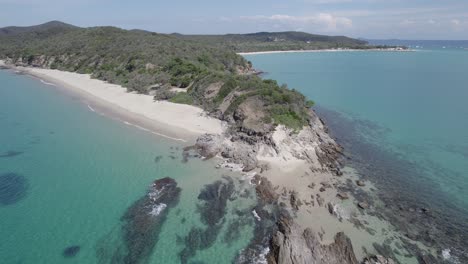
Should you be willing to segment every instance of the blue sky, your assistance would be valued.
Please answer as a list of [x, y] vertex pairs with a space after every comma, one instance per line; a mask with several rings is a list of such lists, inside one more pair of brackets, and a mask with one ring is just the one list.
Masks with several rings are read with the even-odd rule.
[[243, 33], [263, 31], [274, 31], [297, 30], [313, 33], [371, 38], [430, 39], [468, 39], [468, 0], [282, 0], [237, 0], [233, 1], [199, 0], [186, 1], [178, 0], [136, 0], [130, 1], [106, 0], [0, 0], [0, 27], [14, 25], [31, 25], [53, 20], [59, 20], [81, 26], [110, 25], [131, 29], [135, 28], [167, 33], [177, 32], [182, 33], [216, 34], [223, 33]]

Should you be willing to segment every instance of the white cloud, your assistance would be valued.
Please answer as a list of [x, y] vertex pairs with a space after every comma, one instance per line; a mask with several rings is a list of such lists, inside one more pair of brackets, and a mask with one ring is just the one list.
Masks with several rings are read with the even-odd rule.
[[318, 4], [331, 4], [340, 3], [351, 2], [354, 0], [305, 0], [303, 1], [307, 3]]
[[252, 16], [245, 16], [241, 17], [241, 20], [248, 21], [263, 23], [270, 23], [277, 28], [281, 28], [285, 30], [295, 30], [299, 28], [303, 30], [324, 31], [332, 32], [352, 27], [352, 20], [348, 18], [344, 17], [338, 17], [328, 13], [320, 13], [315, 15], [305, 16], [294, 16], [277, 14], [277, 15], [266, 16], [262, 15]]

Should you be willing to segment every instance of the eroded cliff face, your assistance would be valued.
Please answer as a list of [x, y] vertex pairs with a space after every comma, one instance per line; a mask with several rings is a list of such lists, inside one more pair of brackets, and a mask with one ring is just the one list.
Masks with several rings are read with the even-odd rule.
[[[257, 124], [258, 129], [253, 129], [251, 125], [232, 125], [230, 130], [223, 135], [217, 135], [207, 134], [198, 138], [196, 146], [202, 156], [207, 157], [221, 156], [229, 162], [242, 165], [244, 171], [248, 171], [258, 168], [263, 169], [268, 166], [268, 162], [277, 159], [289, 160], [293, 159], [307, 161], [311, 167], [321, 171], [329, 171], [336, 174], [340, 174], [340, 166], [339, 159], [342, 153], [342, 148], [330, 137], [324, 124], [311, 109], [309, 113], [310, 117], [309, 125], [304, 127], [299, 132], [281, 125], [265, 129], [261, 124]], [[246, 116], [241, 120], [245, 121], [252, 117]], [[235, 123], [239, 124], [239, 120]]]

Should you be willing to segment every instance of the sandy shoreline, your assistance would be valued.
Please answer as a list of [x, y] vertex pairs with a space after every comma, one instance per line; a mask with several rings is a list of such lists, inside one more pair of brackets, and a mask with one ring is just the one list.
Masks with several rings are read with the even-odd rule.
[[[39, 68], [11, 67], [16, 70], [40, 79], [43, 83], [61, 88], [66, 92], [70, 92], [74, 95], [79, 96], [88, 106], [89, 110], [116, 118], [127, 124], [163, 137], [184, 142], [194, 141], [199, 135], [207, 133], [220, 134], [224, 131], [224, 125], [220, 120], [210, 117], [200, 108], [194, 106], [172, 103], [165, 101], [154, 101], [152, 96], [128, 92], [124, 87], [99, 80], [90, 78], [90, 75]], [[0, 66], [6, 66], [3, 61], [0, 61]]]
[[270, 51], [248, 52], [240, 52], [236, 54], [241, 55], [254, 55], [267, 54], [288, 53], [312, 53], [333, 52], [362, 52], [366, 51], [385, 52], [406, 52], [415, 51], [410, 49], [406, 50], [401, 49], [397, 49], [391, 48], [393, 49], [331, 49], [309, 50], [296, 50], [274, 51]]

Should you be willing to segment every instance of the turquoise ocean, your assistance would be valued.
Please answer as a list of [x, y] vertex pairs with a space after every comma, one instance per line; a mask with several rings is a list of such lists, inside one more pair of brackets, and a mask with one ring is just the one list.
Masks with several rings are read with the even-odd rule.
[[[214, 169], [216, 160], [205, 161], [195, 158], [184, 162], [181, 153], [185, 143], [160, 137], [126, 124], [116, 117], [102, 115], [92, 111], [93, 105], [34, 78], [0, 70], [0, 263], [112, 263], [110, 256], [132, 241], [120, 231], [129, 229], [121, 218], [146, 192], [154, 180], [169, 177], [175, 179], [181, 189], [180, 198], [176, 206], [167, 210], [161, 229], [157, 231], [155, 246], [141, 256], [139, 263], [180, 263], [183, 259], [188, 263], [231, 263], [253, 237], [255, 192], [238, 174]], [[350, 166], [356, 167], [363, 177], [375, 183], [386, 206], [381, 214], [407, 233], [426, 234], [415, 237], [428, 245], [450, 249], [452, 255], [464, 261], [468, 229], [468, 64], [468, 50], [433, 48], [404, 53], [372, 52], [336, 52], [248, 55], [255, 68], [265, 71], [264, 78], [271, 78], [297, 89], [316, 102], [315, 109], [330, 128], [331, 132], [345, 148]], [[228, 175], [234, 183], [235, 190], [224, 206], [214, 206], [224, 216], [215, 229], [208, 227], [202, 218], [199, 196], [207, 186], [220, 180], [225, 182]], [[429, 212], [425, 218], [415, 212], [422, 208]], [[63, 253], [66, 249], [74, 249], [74, 257]]]
[[468, 261], [468, 187], [468, 42], [451, 43], [437, 46], [432, 42], [421, 43], [412, 42], [413, 46], [430, 46], [430, 48], [421, 48], [413, 52], [379, 52], [371, 51], [259, 54], [246, 56], [258, 70], [264, 71], [263, 77], [276, 80], [298, 90], [316, 102], [315, 110], [328, 126], [331, 132], [344, 147], [348, 158], [347, 165], [357, 168], [362, 177], [375, 182], [385, 206], [382, 210], [388, 219], [410, 237], [423, 241], [425, 245], [448, 249], [454, 256], [453, 261]]
[[[156, 237], [156, 244], [132, 263], [181, 263], [181, 253], [185, 252], [185, 262], [230, 263], [249, 242], [253, 235], [253, 222], [252, 207], [255, 202], [255, 192], [251, 192], [249, 184], [240, 180], [239, 175], [214, 169], [215, 161], [204, 161], [193, 158], [184, 163], [181, 154], [185, 143], [166, 139], [128, 125], [120, 120], [97, 114], [82, 99], [66, 94], [62, 90], [25, 75], [18, 75], [10, 71], [0, 71], [0, 263], [10, 264], [25, 263], [128, 263], [124, 260], [115, 262], [111, 258], [133, 241], [121, 234], [126, 227], [122, 219], [127, 210], [139, 199], [145, 196], [148, 188], [153, 181], [164, 177], [170, 177], [176, 180], [181, 190], [179, 202], [174, 208], [166, 208], [167, 215]], [[205, 185], [222, 180], [224, 176], [230, 176], [235, 186], [235, 191], [222, 210], [219, 228], [208, 227], [201, 221], [199, 196]], [[74, 256], [64, 254], [67, 247]], [[236, 194], [242, 192], [242, 197]]]

